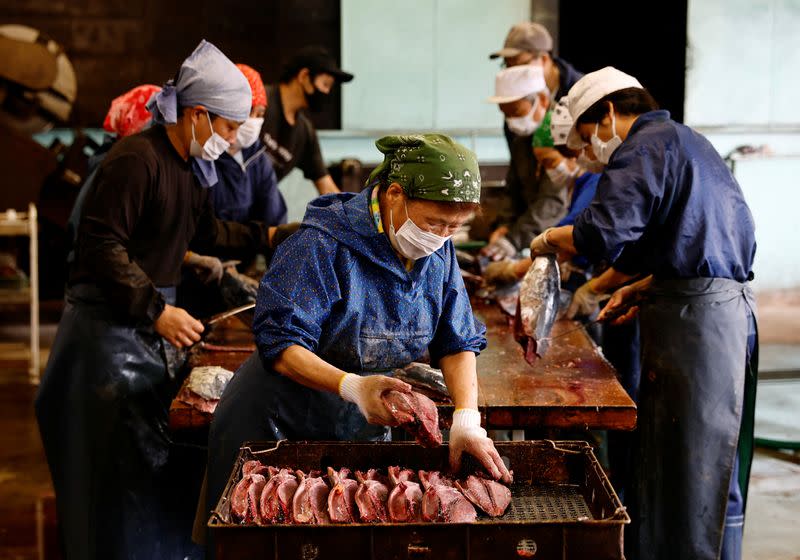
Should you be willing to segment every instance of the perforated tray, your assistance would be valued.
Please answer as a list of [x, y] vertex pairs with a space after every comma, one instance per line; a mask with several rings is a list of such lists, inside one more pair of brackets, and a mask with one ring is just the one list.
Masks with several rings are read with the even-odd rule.
[[552, 522], [572, 522], [593, 520], [594, 517], [578, 485], [552, 485], [534, 486], [515, 484], [511, 486], [512, 496], [512, 501], [504, 515], [494, 520], [500, 522], [507, 521]]
[[[348, 559], [467, 558], [524, 558], [570, 560], [588, 558], [593, 560], [622, 559], [623, 528], [630, 520], [588, 444], [584, 442], [529, 441], [525, 442], [496, 442], [498, 452], [510, 463], [516, 481], [512, 486], [512, 502], [505, 514], [497, 519], [481, 515], [475, 523], [453, 524], [437, 523], [383, 524], [242, 526], [232, 522], [227, 496], [240, 477], [241, 465], [254, 457], [266, 464], [312, 470], [326, 467], [360, 469], [398, 465], [413, 469], [446, 470], [448, 462], [448, 447], [429, 450], [412, 443], [355, 443], [303, 442], [251, 443], [242, 448], [223, 496], [217, 505], [208, 524], [218, 559], [249, 557], [318, 559], [341, 558], [345, 546]], [[478, 466], [467, 459], [462, 467], [465, 473], [474, 471]]]

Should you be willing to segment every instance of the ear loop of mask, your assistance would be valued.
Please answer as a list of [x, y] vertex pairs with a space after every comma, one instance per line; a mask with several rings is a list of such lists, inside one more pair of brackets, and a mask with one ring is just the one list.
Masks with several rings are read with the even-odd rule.
[[[616, 126], [615, 119], [615, 112], [612, 107], [612, 109], [610, 110], [612, 122], [612, 138], [616, 136], [617, 136]], [[599, 127], [599, 121], [596, 125], [595, 131], [594, 133], [596, 137], [598, 135]]]

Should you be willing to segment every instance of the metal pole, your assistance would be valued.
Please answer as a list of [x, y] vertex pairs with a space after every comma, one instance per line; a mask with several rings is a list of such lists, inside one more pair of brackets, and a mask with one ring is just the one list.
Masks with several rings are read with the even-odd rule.
[[33, 384], [38, 385], [40, 381], [40, 349], [39, 326], [39, 286], [38, 263], [38, 219], [36, 206], [30, 202], [28, 212], [29, 233], [30, 241], [30, 350], [31, 354], [30, 367], [30, 379]]

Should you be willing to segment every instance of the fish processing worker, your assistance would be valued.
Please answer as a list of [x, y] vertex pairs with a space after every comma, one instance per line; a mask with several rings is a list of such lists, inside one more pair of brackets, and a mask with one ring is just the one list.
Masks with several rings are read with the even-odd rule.
[[212, 190], [212, 195], [215, 214], [221, 219], [243, 223], [252, 220], [262, 221], [270, 226], [285, 224], [287, 220], [287, 209], [285, 201], [278, 187], [278, 181], [271, 160], [259, 138], [267, 107], [267, 96], [260, 73], [245, 64], [236, 64], [247, 79], [252, 91], [252, 106], [249, 118], [238, 128], [236, 141], [216, 162], [219, 180]]
[[639, 307], [642, 348], [642, 368], [632, 482], [625, 499], [632, 518], [631, 532], [626, 532], [626, 557], [633, 559], [708, 560], [740, 558], [746, 488], [752, 455], [752, 426], [756, 367], [750, 356], [757, 356], [753, 297], [749, 284], [755, 251], [754, 222], [739, 185], [711, 143], [697, 132], [670, 119], [636, 79], [609, 66], [580, 79], [569, 92], [570, 112], [575, 122], [567, 140], [570, 147], [591, 149], [598, 160], [607, 164], [592, 202], [575, 220], [574, 225], [548, 229], [532, 241], [531, 254], [574, 252], [613, 263], [618, 284], [639, 277], [645, 278], [616, 292], [600, 317], [632, 300], [634, 294], [645, 297]]
[[155, 124], [148, 129], [117, 141], [106, 156], [85, 199], [79, 227], [76, 254], [67, 289], [66, 304], [36, 401], [37, 418], [55, 489], [61, 539], [67, 559], [122, 558], [184, 558], [190, 549], [191, 512], [187, 510], [186, 527], [180, 527], [171, 469], [167, 420], [169, 403], [177, 390], [175, 349], [197, 342], [204, 326], [184, 310], [173, 305], [181, 265], [188, 247], [213, 251], [232, 258], [245, 257], [268, 248], [268, 227], [254, 221], [247, 225], [217, 221], [212, 212], [207, 186], [216, 182], [213, 160], [227, 148], [251, 110], [251, 90], [241, 71], [213, 45], [203, 41], [183, 63], [174, 81], [169, 82], [147, 103]]
[[327, 169], [323, 160], [316, 130], [307, 112], [319, 112], [337, 84], [350, 82], [354, 76], [340, 69], [332, 55], [324, 47], [310, 46], [300, 50], [283, 66], [278, 84], [267, 85], [267, 107], [266, 118], [261, 131], [261, 138], [272, 161], [279, 181], [283, 179], [293, 168], [299, 167], [307, 179], [313, 182], [321, 195], [340, 192]]
[[208, 504], [215, 504], [223, 490], [242, 442], [249, 440], [387, 440], [392, 417], [379, 396], [387, 390], [409, 391], [410, 385], [382, 374], [428, 356], [433, 366], [440, 367], [456, 409], [450, 434], [450, 461], [456, 467], [464, 450], [477, 458], [494, 478], [510, 479], [509, 473], [480, 423], [477, 401], [476, 355], [486, 346], [485, 327], [474, 318], [450, 237], [480, 206], [480, 176], [475, 154], [443, 134], [386, 136], [375, 143], [385, 157], [362, 192], [323, 196], [310, 203], [300, 230], [282, 243], [260, 285], [254, 323], [257, 351], [242, 365], [226, 389], [215, 412], [209, 436]]

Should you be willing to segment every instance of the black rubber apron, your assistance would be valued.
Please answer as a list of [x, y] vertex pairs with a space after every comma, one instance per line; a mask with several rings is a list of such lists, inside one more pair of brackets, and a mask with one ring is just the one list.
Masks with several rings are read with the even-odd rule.
[[[149, 326], [135, 326], [119, 322], [95, 285], [79, 285], [68, 290], [65, 308], [36, 400], [37, 418], [56, 493], [59, 529], [67, 559], [117, 559], [184, 558], [191, 545], [188, 533], [180, 535], [170, 500], [168, 462], [170, 441], [167, 433], [168, 409], [176, 390], [175, 370], [180, 366], [180, 360], [171, 346]], [[174, 288], [163, 288], [166, 301], [174, 302]]]
[[[731, 479], [736, 452], [752, 446], [738, 446], [743, 414], [748, 327], [755, 308], [752, 293], [748, 285], [730, 279], [697, 279], [655, 281], [641, 310], [642, 370], [639, 398], [639, 412], [633, 480], [628, 503], [633, 522], [626, 538], [626, 549], [630, 559], [715, 560], [719, 557]], [[741, 463], [743, 470], [749, 471], [750, 458]]]

